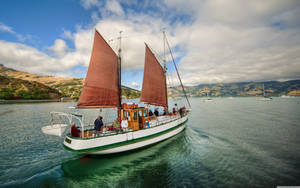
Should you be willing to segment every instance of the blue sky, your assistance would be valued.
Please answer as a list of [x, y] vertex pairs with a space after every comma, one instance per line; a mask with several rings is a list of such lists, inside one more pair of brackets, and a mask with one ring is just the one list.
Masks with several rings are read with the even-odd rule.
[[[80, 2], [72, 0], [64, 1], [57, 0], [49, 1], [30, 0], [28, 1], [10, 0], [8, 1], [2, 1], [0, 9], [0, 19], [2, 23], [7, 25], [12, 28], [18, 33], [20, 33], [23, 35], [29, 35], [33, 37], [32, 40], [25, 40], [24, 43], [29, 45], [35, 43], [40, 49], [44, 46], [48, 46], [52, 45], [54, 40], [61, 35], [63, 29], [75, 31], [75, 25], [86, 25], [90, 23], [91, 19], [90, 12], [85, 10], [81, 5]], [[7, 41], [18, 42], [16, 37], [7, 33], [1, 32], [1, 38]]]
[[[176, 0], [148, 1], [128, 0], [129, 1], [111, 0], [100, 1], [96, 0], [57, 0], [47, 1], [29, 0], [25, 1], [13, 0], [2, 0], [0, 8], [0, 63], [18, 70], [47, 75], [75, 77], [84, 77], [88, 66], [94, 28], [97, 28], [106, 40], [117, 37], [120, 30], [124, 33], [123, 45], [124, 75], [123, 84], [133, 87], [140, 88], [143, 74], [144, 54], [144, 42], [148, 43], [158, 56], [163, 55], [162, 30], [165, 28], [169, 41], [173, 49], [184, 83], [190, 85], [205, 83], [300, 79], [300, 73], [300, 3], [296, 0], [243, 1], [231, 0], [226, 1], [218, 0], [205, 1], [191, 0], [186, 1]], [[117, 51], [117, 43], [113, 41], [109, 44]], [[169, 67], [171, 76], [174, 69]], [[177, 84], [176, 79], [172, 84]]]

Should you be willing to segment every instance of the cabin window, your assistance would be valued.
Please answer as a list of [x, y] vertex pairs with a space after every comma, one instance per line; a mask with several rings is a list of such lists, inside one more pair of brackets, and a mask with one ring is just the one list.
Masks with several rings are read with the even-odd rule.
[[147, 117], [148, 116], [147, 111], [148, 110], [144, 110], [144, 117]]
[[142, 113], [144, 112], [140, 110], [139, 111], [139, 117], [143, 117]]
[[137, 120], [137, 112], [135, 110], [133, 113], [133, 120]]
[[130, 113], [131, 112], [127, 112], [127, 117], [129, 122], [131, 120]]

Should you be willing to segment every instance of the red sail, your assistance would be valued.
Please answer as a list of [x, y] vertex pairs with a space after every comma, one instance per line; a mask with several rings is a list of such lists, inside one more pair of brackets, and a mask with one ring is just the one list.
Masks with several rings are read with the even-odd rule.
[[109, 107], [119, 107], [119, 90], [118, 61], [118, 57], [107, 43], [99, 33], [95, 30], [94, 42], [89, 66], [85, 81], [77, 106], [78, 108]]
[[141, 101], [146, 103], [155, 105], [159, 106], [168, 107], [167, 98], [166, 79], [164, 71], [160, 64], [156, 58], [147, 45], [146, 44], [145, 64], [144, 68], [143, 87], [142, 85]]

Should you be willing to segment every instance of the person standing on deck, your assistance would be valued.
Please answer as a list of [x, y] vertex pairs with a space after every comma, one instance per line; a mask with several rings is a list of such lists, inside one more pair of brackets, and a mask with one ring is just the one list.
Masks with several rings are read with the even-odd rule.
[[94, 127], [96, 135], [99, 136], [100, 134], [101, 127], [103, 126], [102, 117], [103, 116], [98, 116], [98, 117], [94, 122], [94, 126], [96, 127]]
[[121, 120], [121, 124], [122, 130], [127, 132], [128, 130], [128, 121], [127, 117], [124, 116], [122, 122]]
[[153, 113], [151, 109], [149, 111], [149, 115], [150, 117], [153, 116]]
[[167, 115], [166, 110], [167, 109], [164, 109], [163, 114], [163, 116]]
[[159, 114], [157, 107], [154, 112], [155, 116], [157, 116], [158, 118]]

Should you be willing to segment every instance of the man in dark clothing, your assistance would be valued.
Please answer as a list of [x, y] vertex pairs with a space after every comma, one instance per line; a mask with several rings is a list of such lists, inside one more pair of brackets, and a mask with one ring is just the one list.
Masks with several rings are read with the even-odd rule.
[[98, 118], [94, 121], [94, 125], [95, 127], [94, 128], [96, 132], [96, 135], [99, 136], [100, 134], [101, 127], [103, 126], [102, 117], [103, 116], [98, 116]]
[[153, 116], [153, 114], [152, 110], [149, 110], [149, 116]]
[[167, 115], [166, 110], [167, 109], [164, 109], [163, 114], [163, 116]]
[[183, 108], [180, 108], [179, 111], [180, 116], [182, 117], [183, 115]]
[[155, 109], [154, 113], [156, 116], [160, 116], [159, 115], [158, 109]]

